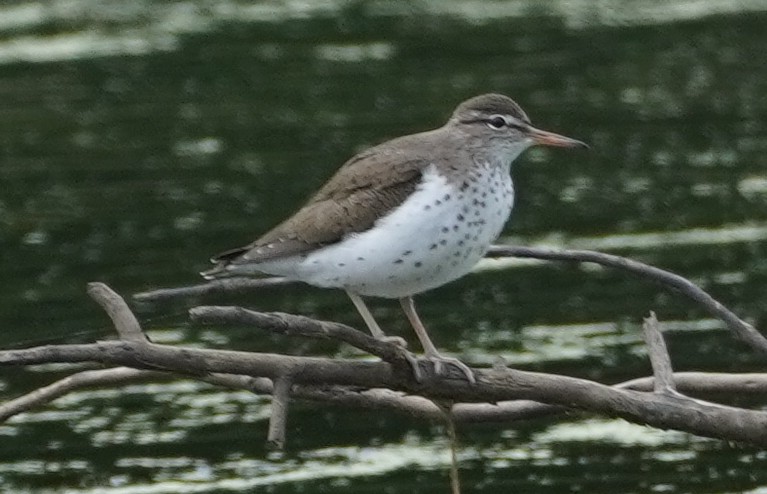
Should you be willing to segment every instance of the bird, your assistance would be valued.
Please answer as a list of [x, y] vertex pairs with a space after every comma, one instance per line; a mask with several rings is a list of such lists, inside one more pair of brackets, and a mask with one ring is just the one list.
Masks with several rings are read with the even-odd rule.
[[[584, 142], [533, 127], [528, 116], [514, 100], [502, 94], [482, 94], [460, 103], [442, 127], [393, 139], [364, 150], [347, 161], [298, 211], [248, 245], [221, 253], [211, 259], [215, 266], [200, 274], [207, 280], [236, 276], [277, 275], [318, 287], [344, 289], [374, 338], [388, 340], [361, 297], [378, 297], [398, 300], [424, 351], [424, 358], [433, 363], [435, 375], [443, 374], [447, 365], [456, 366], [471, 384], [475, 382], [474, 372], [460, 360], [442, 355], [433, 343], [416, 311], [413, 297], [462, 277], [483, 257], [504, 227], [514, 206], [514, 189], [510, 171], [512, 162], [529, 147], [537, 145], [571, 148], [588, 147]], [[422, 379], [417, 362], [411, 361], [416, 380]]]

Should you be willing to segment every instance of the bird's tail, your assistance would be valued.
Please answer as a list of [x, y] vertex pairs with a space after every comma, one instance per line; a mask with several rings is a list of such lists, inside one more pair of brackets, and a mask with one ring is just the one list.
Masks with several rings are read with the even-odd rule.
[[208, 280], [212, 280], [234, 276], [232, 272], [227, 269], [228, 263], [221, 262], [216, 264], [213, 268], [203, 271], [199, 273], [204, 279]]

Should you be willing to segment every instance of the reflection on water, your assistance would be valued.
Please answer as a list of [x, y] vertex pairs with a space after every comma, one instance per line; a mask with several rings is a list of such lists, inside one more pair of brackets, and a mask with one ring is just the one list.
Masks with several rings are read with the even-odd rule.
[[[518, 202], [503, 239], [513, 244], [616, 251], [689, 276], [745, 318], [765, 321], [766, 103], [765, 7], [762, 1], [713, 2], [645, 0], [634, 2], [572, 0], [489, 2], [104, 2], [61, 0], [0, 6], [0, 144], [0, 273], [0, 346], [6, 348], [61, 341], [90, 341], [112, 335], [105, 316], [83, 295], [86, 281], [103, 280], [125, 295], [148, 289], [195, 283], [210, 254], [250, 241], [295, 208], [355, 151], [394, 136], [441, 125], [458, 101], [489, 90], [510, 94], [523, 105], [537, 125], [585, 140], [593, 147], [587, 154], [534, 149], [515, 165]], [[264, 444], [270, 400], [184, 380], [78, 392], [0, 426], [0, 484], [16, 492], [203, 492], [252, 491], [289, 492], [446, 491], [447, 448], [442, 427], [389, 414], [297, 404], [291, 409], [287, 454], [271, 454]], [[467, 278], [419, 297], [420, 313], [439, 347], [476, 365], [492, 365], [500, 356], [510, 365], [616, 381], [650, 373], [637, 328], [649, 309], [659, 312], [678, 369], [761, 369], [760, 362], [696, 306], [649, 283], [601, 268], [516, 260], [486, 260]], [[467, 490], [546, 492], [746, 491], [765, 483], [764, 453], [610, 420], [570, 416], [547, 421], [461, 430], [461, 466]], [[250, 329], [197, 328], [187, 325], [185, 304], [142, 309], [140, 316], [154, 341], [220, 348], [357, 356], [347, 348], [268, 337]], [[343, 293], [294, 285], [239, 298], [235, 302], [361, 325]], [[26, 370], [2, 370], [0, 393], [4, 400], [67, 374], [63, 366], [41, 366]], [[371, 301], [375, 316], [391, 332], [415, 340], [395, 301]]]

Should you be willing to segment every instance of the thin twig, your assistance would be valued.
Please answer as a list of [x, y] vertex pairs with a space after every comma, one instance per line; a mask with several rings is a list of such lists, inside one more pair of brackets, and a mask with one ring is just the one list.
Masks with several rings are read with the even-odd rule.
[[138, 293], [133, 295], [134, 301], [141, 303], [157, 303], [181, 299], [191, 298], [221, 294], [231, 294], [241, 292], [248, 292], [261, 288], [287, 285], [297, 282], [280, 277], [255, 278], [234, 277], [184, 287], [161, 289]]
[[270, 445], [278, 450], [282, 450], [285, 444], [287, 417], [290, 397], [291, 381], [289, 376], [283, 376], [275, 380], [272, 397], [272, 406], [268, 430], [267, 440]]
[[139, 343], [147, 343], [148, 341], [140, 326], [138, 321], [125, 302], [123, 298], [105, 284], [98, 282], [92, 282], [87, 284], [87, 294], [105, 310], [112, 321], [121, 339], [128, 341]]
[[750, 324], [744, 321], [702, 289], [687, 279], [674, 273], [627, 258], [593, 251], [581, 250], [564, 250], [558, 251], [546, 249], [501, 245], [491, 247], [486, 257], [515, 257], [578, 262], [587, 262], [625, 270], [637, 275], [647, 278], [662, 285], [671, 287], [704, 307], [709, 313], [722, 320], [737, 337], [759, 351], [767, 353], [767, 339], [762, 335]]
[[460, 494], [460, 479], [459, 474], [457, 453], [458, 449], [458, 443], [456, 427], [452, 414], [453, 405], [449, 403], [445, 403], [438, 401], [434, 401], [433, 404], [438, 407], [444, 421], [449, 441], [451, 462], [450, 467], [450, 474], [451, 494]]
[[60, 397], [82, 388], [121, 384], [138, 380], [153, 379], [164, 377], [177, 377], [170, 374], [160, 372], [141, 370], [125, 367], [83, 371], [66, 377], [46, 386], [38, 388], [24, 395], [0, 405], [0, 424], [11, 417], [48, 403]]
[[190, 319], [194, 322], [209, 324], [223, 324], [250, 325], [285, 335], [307, 337], [318, 339], [330, 339], [343, 342], [363, 351], [376, 356], [387, 362], [399, 362], [402, 357], [403, 348], [393, 343], [380, 340], [349, 326], [333, 322], [316, 320], [308, 317], [278, 312], [263, 313], [239, 307], [229, 306], [199, 306], [189, 310]]
[[673, 370], [670, 357], [662, 334], [659, 328], [658, 321], [655, 312], [651, 311], [649, 316], [643, 320], [642, 326], [644, 339], [647, 346], [655, 382], [654, 386], [655, 392], [662, 393], [670, 393], [675, 394], [676, 390], [676, 386], [673, 377]]

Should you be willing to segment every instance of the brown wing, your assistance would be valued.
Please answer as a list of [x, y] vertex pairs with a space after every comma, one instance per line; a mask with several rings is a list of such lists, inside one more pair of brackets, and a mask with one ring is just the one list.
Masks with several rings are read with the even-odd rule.
[[401, 150], [408, 147], [408, 140], [417, 139], [422, 145], [418, 147], [430, 151], [423, 143], [430, 140], [431, 132], [396, 139], [362, 152], [344, 164], [334, 176], [294, 215], [249, 245], [222, 253], [211, 260], [220, 264], [209, 273], [213, 274], [228, 264], [259, 262], [305, 253], [321, 246], [338, 242], [346, 235], [367, 230], [381, 217], [400, 204], [414, 191], [420, 180], [422, 171], [431, 163], [424, 155], [433, 154], [427, 152], [422, 156]]

